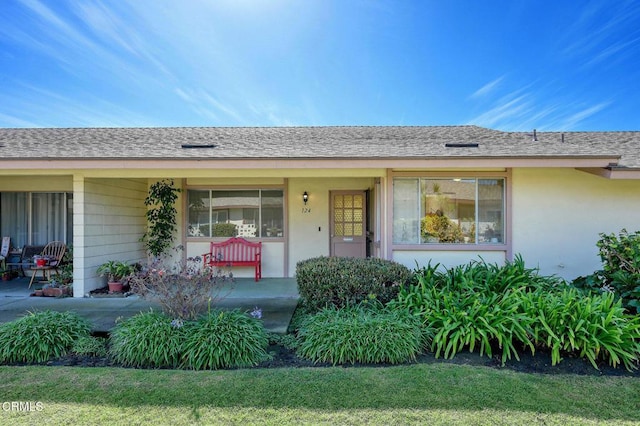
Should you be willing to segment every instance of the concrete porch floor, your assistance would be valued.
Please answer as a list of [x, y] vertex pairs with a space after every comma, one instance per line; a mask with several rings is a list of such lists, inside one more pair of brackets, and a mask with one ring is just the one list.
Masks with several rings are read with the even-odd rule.
[[[28, 288], [29, 280], [22, 278], [9, 281], [0, 281], [0, 323], [12, 321], [30, 311], [42, 310], [73, 311], [92, 322], [94, 332], [108, 332], [114, 327], [116, 319], [129, 317], [151, 308], [160, 310], [160, 304], [134, 296], [123, 298], [104, 297], [88, 298], [75, 298], [29, 297], [33, 290]], [[224, 297], [213, 306], [225, 309], [239, 309], [243, 311], [251, 311], [256, 307], [262, 310], [262, 320], [267, 330], [272, 332], [285, 333], [297, 304], [299, 296], [295, 278], [264, 278], [257, 282], [252, 279], [236, 278], [231, 284], [225, 284], [219, 295]]]

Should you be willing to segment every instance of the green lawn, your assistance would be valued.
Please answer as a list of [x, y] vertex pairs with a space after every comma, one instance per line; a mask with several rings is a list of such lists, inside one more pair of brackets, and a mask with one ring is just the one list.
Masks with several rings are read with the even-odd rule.
[[[546, 424], [640, 424], [640, 379], [632, 377], [610, 377], [526, 374], [503, 370], [447, 364], [418, 364], [383, 368], [314, 368], [252, 369], [220, 371], [143, 370], [115, 368], [41, 367], [0, 367], [0, 402], [4, 403], [0, 412], [0, 424], [205, 424], [487, 424]], [[24, 412], [5, 411], [6, 401], [42, 402], [42, 411]]]

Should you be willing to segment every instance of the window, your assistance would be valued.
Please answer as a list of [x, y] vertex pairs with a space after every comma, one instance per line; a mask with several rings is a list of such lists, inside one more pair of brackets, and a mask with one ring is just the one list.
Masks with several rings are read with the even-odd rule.
[[2, 192], [0, 196], [0, 233], [4, 236], [10, 236], [12, 246], [19, 247], [26, 245], [44, 245], [51, 241], [59, 240], [68, 243], [72, 242], [72, 218], [73, 214], [72, 205], [72, 193]]
[[504, 244], [504, 216], [505, 180], [500, 178], [395, 178], [393, 182], [393, 244]]
[[283, 237], [284, 229], [284, 197], [283, 190], [251, 189], [253, 190], [188, 190], [188, 212], [187, 235], [191, 237], [229, 237], [233, 236], [266, 238]]

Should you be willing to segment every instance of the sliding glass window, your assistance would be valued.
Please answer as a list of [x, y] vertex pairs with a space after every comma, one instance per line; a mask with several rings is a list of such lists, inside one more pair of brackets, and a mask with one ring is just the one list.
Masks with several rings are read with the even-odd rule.
[[395, 178], [393, 182], [393, 244], [504, 244], [505, 179], [500, 178], [482, 179], [466, 178]]
[[72, 205], [72, 193], [9, 192], [1, 192], [0, 197], [0, 231], [3, 236], [11, 236], [11, 245], [18, 248], [27, 245], [44, 245], [51, 241], [62, 241], [68, 244], [72, 243], [72, 220], [73, 216]]

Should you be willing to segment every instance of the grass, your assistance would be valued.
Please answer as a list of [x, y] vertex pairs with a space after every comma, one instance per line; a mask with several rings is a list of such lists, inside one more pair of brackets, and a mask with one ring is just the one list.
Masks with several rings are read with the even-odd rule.
[[255, 369], [211, 371], [146, 370], [111, 368], [46, 367], [42, 366], [0, 367], [0, 402], [13, 401], [42, 402], [42, 411], [24, 412], [0, 411], [0, 424], [199, 424], [442, 424], [515, 424], [640, 424], [640, 379], [632, 377], [609, 377], [527, 374], [489, 368], [444, 364], [416, 364], [381, 368], [311, 368]]

